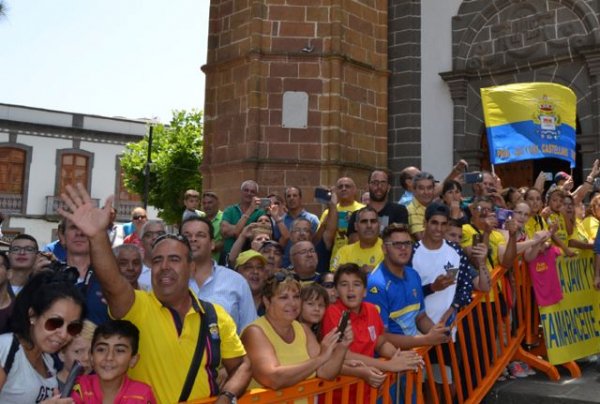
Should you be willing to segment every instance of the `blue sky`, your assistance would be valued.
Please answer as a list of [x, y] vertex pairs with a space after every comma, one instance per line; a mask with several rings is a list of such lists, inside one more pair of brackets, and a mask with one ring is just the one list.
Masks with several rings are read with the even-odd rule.
[[199, 68], [206, 62], [209, 0], [176, 0], [167, 2], [155, 0], [3, 0], [7, 7], [7, 16], [0, 20], [0, 102], [83, 113], [132, 118], [147, 118], [158, 117], [161, 122], [169, 122], [172, 109], [204, 109], [204, 75]]

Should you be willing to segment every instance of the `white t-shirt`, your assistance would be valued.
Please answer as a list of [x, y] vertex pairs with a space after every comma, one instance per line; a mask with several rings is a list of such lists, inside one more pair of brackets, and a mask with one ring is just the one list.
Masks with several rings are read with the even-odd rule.
[[[460, 268], [461, 257], [458, 252], [444, 241], [441, 247], [436, 250], [429, 250], [420, 242], [415, 248], [412, 259], [412, 267], [417, 271], [421, 278], [422, 285], [426, 285], [434, 282], [439, 275], [446, 275], [446, 268]], [[435, 292], [425, 297], [425, 309], [428, 316], [434, 323], [438, 323], [443, 315], [453, 303], [456, 289], [456, 282], [442, 291]]]
[[[23, 347], [20, 345], [15, 355], [13, 363], [5, 383], [0, 392], [0, 403], [7, 404], [38, 403], [53, 396], [54, 391], [58, 386], [57, 380], [52, 358], [49, 354], [43, 354], [44, 363], [51, 373], [51, 377], [45, 378], [36, 371], [26, 357]], [[13, 333], [9, 333], [0, 335], [0, 364], [5, 365], [13, 338]]]

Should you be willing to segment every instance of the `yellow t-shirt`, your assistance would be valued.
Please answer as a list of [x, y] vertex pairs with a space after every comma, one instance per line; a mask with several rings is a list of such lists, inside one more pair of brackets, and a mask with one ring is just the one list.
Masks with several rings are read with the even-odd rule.
[[564, 216], [560, 213], [553, 213], [545, 220], [548, 224], [550, 223], [557, 224], [557, 230], [555, 234], [567, 247], [568, 245], [569, 235], [567, 231], [566, 222]]
[[588, 242], [593, 243], [595, 239], [599, 225], [599, 221], [594, 216], [590, 215], [585, 217], [582, 222], [582, 231]]
[[538, 215], [534, 215], [536, 216], [531, 216], [525, 224], [524, 229], [526, 234], [529, 239], [533, 239], [536, 232], [549, 229], [544, 219]]
[[[351, 205], [341, 206], [338, 202], [337, 207], [338, 218], [336, 235], [332, 252], [332, 256], [334, 258], [339, 248], [347, 244], [348, 239], [347, 234], [348, 224], [351, 214], [355, 211], [365, 207], [365, 205], [354, 200]], [[326, 209], [321, 216], [320, 221], [322, 227], [326, 224], [326, 218], [330, 210]]]
[[[293, 321], [294, 336], [294, 340], [290, 343], [285, 342], [275, 331], [265, 316], [261, 316], [248, 326], [254, 325], [259, 327], [265, 334], [268, 339], [271, 343], [275, 352], [280, 365], [292, 365], [306, 361], [310, 359], [307, 344], [307, 337], [304, 329], [298, 321]], [[263, 387], [253, 377], [248, 388], [250, 389]], [[294, 400], [294, 404], [302, 404], [307, 403], [307, 399]], [[313, 378], [317, 375], [313, 372], [307, 379]]]
[[347, 263], [355, 263], [362, 269], [365, 265], [371, 268], [366, 272], [370, 272], [382, 262], [384, 258], [382, 247], [383, 241], [379, 237], [377, 241], [372, 247], [368, 248], [362, 249], [359, 242], [344, 246], [340, 248], [332, 260], [330, 271], [335, 272], [340, 265]]
[[[130, 321], [140, 329], [140, 338], [139, 347], [140, 359], [137, 365], [127, 373], [131, 378], [152, 385], [158, 403], [177, 403], [192, 360], [199, 334], [200, 316], [192, 306], [183, 320], [183, 328], [179, 336], [171, 312], [156, 297], [153, 292], [148, 292], [136, 290], [134, 304], [123, 319]], [[210, 334], [217, 330], [220, 337], [221, 358], [226, 359], [235, 358], [245, 355], [245, 350], [236, 332], [236, 325], [227, 312], [219, 304], [214, 304], [218, 322], [218, 329], [209, 329]], [[197, 377], [189, 397], [190, 400], [210, 397], [210, 389], [208, 383], [208, 375], [205, 368], [207, 355], [205, 351], [199, 368]], [[195, 295], [190, 291], [192, 298], [196, 299]]]
[[[490, 272], [499, 264], [499, 257], [498, 250], [499, 246], [507, 243], [501, 232], [494, 230], [492, 230], [489, 237], [489, 242], [488, 249], [489, 247], [488, 259], [486, 259], [486, 266]], [[479, 232], [470, 224], [466, 224], [462, 226], [463, 232], [461, 242], [461, 247], [464, 248], [472, 246], [473, 235]], [[490, 290], [490, 302], [495, 302], [495, 294]], [[498, 280], [498, 287], [501, 288], [501, 284]]]
[[409, 231], [413, 238], [415, 234], [424, 231], [424, 225], [425, 219], [424, 219], [426, 207], [419, 202], [415, 197], [407, 206], [409, 217]]

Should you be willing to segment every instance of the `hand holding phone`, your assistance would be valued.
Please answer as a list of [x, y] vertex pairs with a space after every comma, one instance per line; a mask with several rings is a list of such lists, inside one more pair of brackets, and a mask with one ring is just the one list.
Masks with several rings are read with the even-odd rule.
[[459, 269], [460, 268], [455, 267], [451, 267], [446, 269], [447, 274], [453, 278], [454, 279], [456, 279]]
[[[453, 309], [452, 313], [450, 315], [447, 319], [445, 323], [445, 327], [450, 328], [455, 321], [456, 319], [457, 313], [456, 309]], [[450, 335], [450, 330], [445, 333], [448, 335]]]
[[83, 365], [79, 361], [75, 360], [71, 369], [68, 375], [67, 379], [60, 392], [61, 393], [60, 398], [66, 398], [70, 397], [73, 387], [78, 376], [82, 374], [84, 370]]
[[342, 316], [339, 321], [337, 329], [340, 333], [339, 337], [338, 342], [341, 342], [343, 339], [344, 333], [349, 321], [349, 311], [345, 310], [342, 314]]
[[315, 200], [319, 203], [323, 204], [327, 204], [330, 202], [331, 198], [332, 195], [330, 190], [326, 188], [320, 187], [316, 187], [315, 190], [314, 194]]
[[472, 245], [475, 245], [483, 243], [483, 235], [477, 233], [473, 235], [472, 241]]

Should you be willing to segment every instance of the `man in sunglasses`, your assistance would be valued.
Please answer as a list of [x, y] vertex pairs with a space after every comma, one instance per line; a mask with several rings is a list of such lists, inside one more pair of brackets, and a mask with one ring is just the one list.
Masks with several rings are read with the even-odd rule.
[[367, 296], [365, 300], [378, 306], [381, 317], [384, 324], [386, 339], [398, 348], [405, 349], [426, 345], [435, 345], [449, 341], [448, 328], [441, 323], [435, 324], [426, 313], [420, 277], [416, 271], [408, 265], [412, 254], [412, 240], [406, 225], [402, 224], [392, 224], [385, 228], [382, 235], [383, 245], [384, 261], [369, 275], [367, 285]]
[[143, 248], [143, 244], [141, 238], [141, 231], [143, 226], [147, 221], [147, 213], [145, 209], [141, 207], [137, 207], [132, 210], [132, 233], [127, 236], [123, 241], [124, 244], [134, 244], [140, 248]]
[[[186, 238], [180, 235], [165, 234], [156, 240], [152, 249], [152, 282], [153, 290], [149, 292], [136, 290], [120, 274], [105, 231], [108, 222], [112, 197], [107, 200], [106, 207], [102, 209], [94, 207], [89, 194], [80, 183], [76, 189], [69, 186], [62, 198], [72, 214], [60, 208], [59, 213], [73, 221], [90, 239], [92, 260], [112, 317], [116, 319], [127, 319], [140, 329], [140, 355], [143, 359], [130, 372], [131, 377], [152, 385], [158, 402], [167, 403], [199, 399], [220, 394], [216, 402], [222, 404], [234, 401], [235, 397], [243, 394], [251, 378], [250, 364], [236, 331], [235, 323], [221, 306], [214, 304], [218, 324], [210, 326], [209, 333], [213, 339], [219, 336], [221, 363], [227, 371], [228, 377], [219, 391], [214, 378], [205, 365], [210, 358], [208, 352], [202, 352], [202, 358], [195, 373], [191, 367], [194, 354], [200, 335], [202, 322], [207, 320], [205, 307], [187, 287], [194, 268], [191, 247]], [[183, 394], [182, 386], [191, 373], [191, 394]]]

